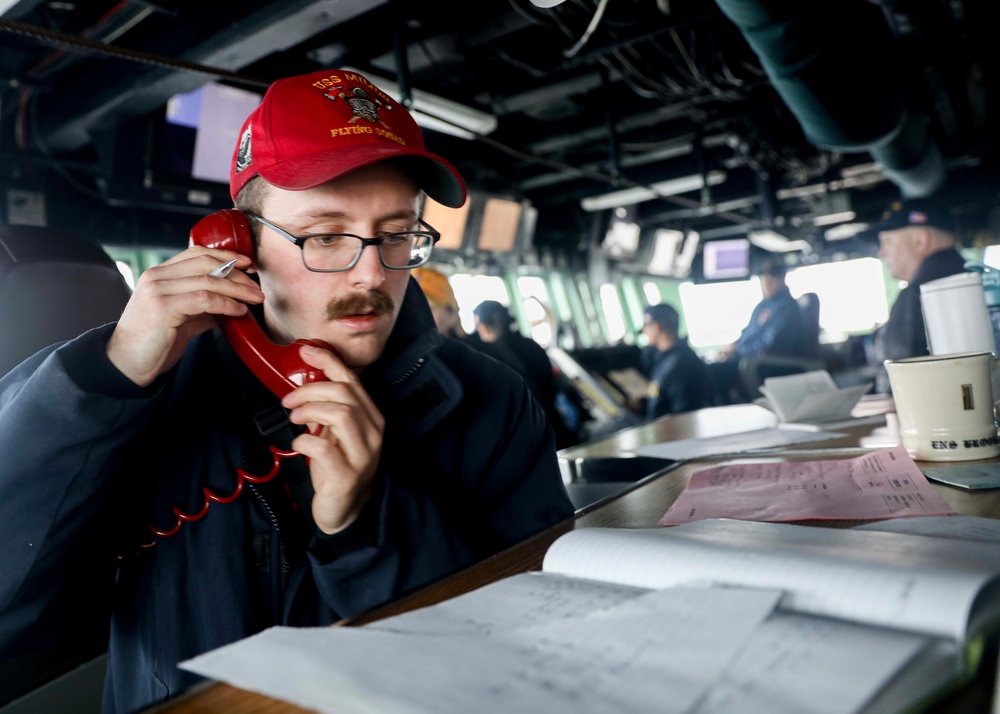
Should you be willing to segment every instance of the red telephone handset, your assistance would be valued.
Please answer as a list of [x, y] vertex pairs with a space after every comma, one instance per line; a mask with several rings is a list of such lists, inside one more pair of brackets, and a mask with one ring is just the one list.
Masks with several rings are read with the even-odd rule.
[[[278, 345], [267, 337], [254, 317], [248, 313], [239, 317], [222, 316], [218, 318], [221, 329], [240, 358], [266, 386], [280, 398], [298, 386], [327, 379], [323, 372], [305, 363], [299, 355], [299, 347], [308, 344], [336, 352], [332, 346], [322, 340], [312, 339], [300, 339], [288, 345]], [[240, 210], [229, 209], [218, 211], [199, 220], [190, 231], [190, 245], [230, 250], [249, 256], [253, 256], [253, 238], [245, 216]]]

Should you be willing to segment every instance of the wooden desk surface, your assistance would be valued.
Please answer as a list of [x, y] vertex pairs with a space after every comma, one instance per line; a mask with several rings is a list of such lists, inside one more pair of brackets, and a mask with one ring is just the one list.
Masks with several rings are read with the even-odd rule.
[[[686, 462], [665, 473], [642, 480], [619, 495], [501, 553], [364, 616], [351, 619], [344, 625], [357, 625], [431, 605], [508, 576], [540, 568], [546, 550], [557, 537], [576, 528], [597, 527], [637, 528], [654, 526], [684, 488], [693, 473], [714, 463], [711, 459]], [[603, 457], [617, 455], [622, 450], [673, 439], [718, 435], [775, 425], [772, 414], [754, 405], [738, 405], [701, 410], [629, 429], [602, 440], [560, 452], [560, 456], [581, 457]], [[300, 714], [309, 710], [220, 683], [209, 683], [149, 711], [176, 714], [227, 714], [234, 712], [253, 714]], [[844, 449], [844, 458], [855, 456], [857, 448], [879, 448], [898, 445], [898, 433], [893, 414], [888, 415], [887, 425], [854, 429], [844, 438], [783, 450], [779, 458], [786, 460], [812, 460], [836, 458], [835, 449]], [[983, 664], [983, 677], [932, 711], [942, 714], [967, 714], [991, 711], [995, 659]], [[971, 491], [934, 483], [934, 487], [957, 513], [1000, 519], [1000, 489]], [[825, 522], [823, 526], [846, 527], [857, 521]]]

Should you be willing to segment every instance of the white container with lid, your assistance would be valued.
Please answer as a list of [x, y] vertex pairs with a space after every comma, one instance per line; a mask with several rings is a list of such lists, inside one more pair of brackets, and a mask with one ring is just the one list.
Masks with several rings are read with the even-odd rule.
[[930, 353], [936, 355], [970, 352], [990, 352], [995, 354], [997, 350], [983, 289], [981, 274], [976, 272], [963, 272], [925, 283], [920, 286], [921, 303]]

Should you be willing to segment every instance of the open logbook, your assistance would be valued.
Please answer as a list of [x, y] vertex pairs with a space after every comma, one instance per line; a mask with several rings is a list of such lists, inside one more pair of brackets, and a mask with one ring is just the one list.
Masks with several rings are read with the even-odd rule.
[[995, 543], [913, 534], [725, 520], [705, 520], [670, 528], [628, 529], [581, 528], [559, 537], [548, 550], [542, 571], [510, 577], [440, 604], [359, 627], [275, 628], [182, 663], [185, 669], [322, 712], [571, 712], [575, 714], [637, 712], [716, 714], [743, 712], [843, 714], [919, 711], [974, 674], [985, 636], [1000, 622], [1000, 552]]

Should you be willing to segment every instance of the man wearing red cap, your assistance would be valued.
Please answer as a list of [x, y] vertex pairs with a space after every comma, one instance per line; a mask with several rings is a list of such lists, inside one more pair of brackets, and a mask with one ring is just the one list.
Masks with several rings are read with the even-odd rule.
[[[557, 468], [552, 432], [524, 383], [513, 371], [438, 333], [423, 295], [409, 272], [430, 257], [436, 232], [420, 218], [422, 194], [453, 207], [465, 201], [465, 184], [450, 163], [426, 150], [419, 129], [406, 109], [354, 71], [324, 71], [275, 82], [244, 125], [232, 162], [231, 195], [253, 231], [252, 255], [196, 245], [142, 275], [120, 321], [51, 347], [22, 364], [0, 382], [0, 449], [11, 456], [0, 475], [0, 534], [7, 554], [0, 578], [0, 664], [36, 662], [51, 653], [83, 653], [111, 637], [105, 711], [135, 711], [197, 682], [177, 662], [275, 625], [320, 625], [368, 610], [535, 534], [572, 514]], [[279, 399], [263, 386], [214, 326], [250, 312], [275, 343], [320, 339], [334, 348], [301, 347], [300, 359], [327, 379], [296, 387]], [[218, 269], [231, 260], [237, 268], [225, 276]]]

